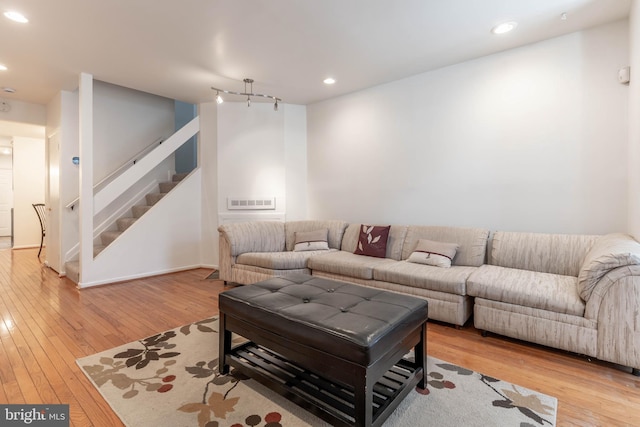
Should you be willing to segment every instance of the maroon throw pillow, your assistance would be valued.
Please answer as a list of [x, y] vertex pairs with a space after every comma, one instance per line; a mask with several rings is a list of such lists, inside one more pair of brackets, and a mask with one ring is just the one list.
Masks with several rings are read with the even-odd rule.
[[363, 224], [360, 231], [358, 243], [354, 254], [385, 258], [386, 254], [386, 249], [390, 227], [391, 226], [372, 226]]

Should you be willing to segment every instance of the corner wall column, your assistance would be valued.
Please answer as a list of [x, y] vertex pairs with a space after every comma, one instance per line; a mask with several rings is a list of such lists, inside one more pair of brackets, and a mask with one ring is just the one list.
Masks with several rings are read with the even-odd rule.
[[630, 13], [629, 22], [630, 82], [629, 86], [628, 137], [628, 232], [640, 241], [640, 118], [640, 2], [632, 2]]
[[82, 283], [91, 281], [91, 270], [93, 263], [93, 231], [94, 227], [93, 178], [93, 76], [82, 72], [79, 80], [79, 153], [80, 157], [79, 172], [79, 192], [80, 196], [79, 209], [79, 271], [80, 279], [77, 286], [82, 287]]

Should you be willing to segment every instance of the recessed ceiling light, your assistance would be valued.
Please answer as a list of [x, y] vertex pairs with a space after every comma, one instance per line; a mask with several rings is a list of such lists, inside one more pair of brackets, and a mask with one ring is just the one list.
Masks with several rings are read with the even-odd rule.
[[4, 13], [5, 17], [16, 22], [23, 23], [27, 23], [29, 22], [27, 18], [22, 14], [18, 12], [14, 11], [8, 11]]
[[0, 65], [0, 71], [5, 71], [9, 69], [5, 66], [6, 65], [1, 64]]
[[333, 78], [330, 77], [325, 79], [324, 78], [323, 82], [328, 85], [334, 84], [337, 81]]
[[512, 21], [510, 22], [506, 22], [495, 26], [491, 31], [494, 34], [503, 34], [511, 31], [517, 27], [517, 22]]

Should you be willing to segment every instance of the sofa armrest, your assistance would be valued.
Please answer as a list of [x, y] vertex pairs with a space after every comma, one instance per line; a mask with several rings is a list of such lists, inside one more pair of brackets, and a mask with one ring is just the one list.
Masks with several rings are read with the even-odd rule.
[[238, 255], [249, 252], [279, 252], [284, 251], [285, 244], [284, 223], [277, 221], [256, 221], [254, 222], [246, 222], [225, 224], [218, 227], [219, 237], [219, 276], [221, 280], [228, 281], [234, 281], [232, 269]]
[[285, 240], [284, 223], [277, 221], [258, 221], [254, 222], [249, 222], [233, 223], [221, 225], [218, 229], [221, 238], [226, 238], [230, 248], [230, 255], [235, 256], [248, 252], [280, 252], [285, 250]]
[[578, 275], [578, 291], [580, 296], [585, 302], [589, 301], [593, 292], [599, 281], [611, 271], [620, 267], [640, 265], [640, 244], [630, 236], [622, 233], [612, 233], [600, 237], [586, 255]]
[[226, 282], [233, 281], [232, 274], [232, 267], [235, 263], [236, 257], [231, 255], [231, 246], [228, 239], [227, 234], [220, 232], [219, 235], [219, 279]]
[[640, 265], [634, 265], [616, 268], [605, 275], [596, 285], [586, 306], [585, 313], [585, 318], [597, 320], [598, 336], [598, 358], [634, 368], [640, 368]]

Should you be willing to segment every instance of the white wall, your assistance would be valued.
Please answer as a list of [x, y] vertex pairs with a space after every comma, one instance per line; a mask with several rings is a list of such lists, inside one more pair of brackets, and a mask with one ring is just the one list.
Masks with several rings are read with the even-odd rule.
[[631, 6], [630, 17], [630, 56], [631, 78], [629, 86], [629, 157], [629, 189], [628, 193], [629, 207], [628, 220], [629, 224], [628, 228], [630, 233], [634, 235], [636, 239], [640, 239], [640, 2], [634, 1]]
[[174, 100], [94, 80], [94, 183], [98, 182], [111, 173], [116, 168], [125, 163], [142, 150], [159, 138], [167, 138], [174, 133]]
[[44, 189], [45, 185], [45, 151], [44, 140], [31, 138], [14, 137], [13, 151], [14, 219], [14, 249], [29, 247], [39, 247], [41, 239], [41, 227], [35, 211], [31, 204], [44, 203], [45, 197]]
[[[203, 165], [215, 160], [217, 169], [216, 179], [210, 176], [205, 184], [208, 194], [215, 194], [219, 224], [230, 221], [283, 219], [290, 220], [307, 219], [306, 181], [307, 177], [306, 126], [306, 106], [279, 104], [279, 111], [274, 111], [272, 104], [255, 102], [249, 107], [243, 102], [227, 102], [216, 106], [205, 104], [201, 105], [202, 138], [209, 135], [202, 143], [201, 153]], [[227, 210], [228, 197], [276, 197], [276, 210]], [[217, 264], [218, 233], [213, 228], [215, 253], [213, 261]], [[215, 144], [211, 134], [217, 128]], [[213, 118], [213, 111], [217, 111], [217, 117]], [[203, 256], [208, 256], [203, 248]]]
[[199, 104], [199, 113], [201, 127], [198, 141], [199, 163], [202, 174], [202, 192], [201, 197], [202, 210], [201, 214], [202, 230], [200, 254], [202, 265], [216, 269], [219, 265], [218, 231], [218, 163], [217, 140], [217, 102]]
[[282, 110], [274, 112], [272, 104], [258, 103], [254, 102], [250, 108], [245, 103], [235, 102], [226, 102], [218, 106], [218, 205], [220, 212], [227, 212], [227, 198], [232, 197], [265, 197], [272, 196], [276, 198], [276, 212], [284, 213], [286, 208], [284, 124], [284, 115]]
[[[79, 236], [78, 221], [78, 209], [70, 210], [65, 207], [78, 197], [79, 183], [79, 166], [72, 164], [72, 158], [79, 156], [78, 121], [79, 117], [78, 102], [78, 90], [75, 91], [60, 91], [47, 105], [47, 115], [46, 130], [47, 142], [52, 135], [56, 134], [59, 140], [59, 165], [57, 177], [52, 177], [48, 179], [58, 179], [59, 203], [57, 215], [50, 215], [51, 223], [49, 229], [58, 228], [57, 233], [60, 237], [57, 242], [48, 239], [47, 263], [50, 267], [59, 272], [64, 272], [63, 264], [65, 255], [78, 241]], [[59, 224], [53, 224], [57, 217]], [[54, 259], [54, 254], [61, 256]], [[49, 233], [48, 237], [56, 234]], [[55, 249], [53, 245], [59, 246]]]
[[306, 106], [286, 104], [284, 106], [284, 133], [285, 155], [286, 185], [286, 217], [288, 221], [307, 219], [307, 209], [308, 205], [307, 190], [307, 139]]
[[503, 52], [308, 106], [308, 164], [309, 216], [313, 218], [333, 218], [356, 222], [477, 226], [492, 229], [572, 233], [600, 233], [627, 229], [627, 87], [617, 83], [617, 70], [628, 61], [628, 25], [624, 21]]

